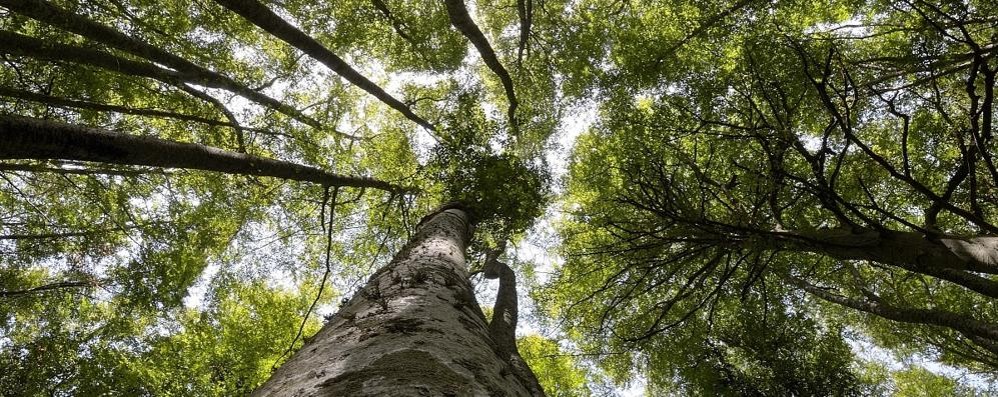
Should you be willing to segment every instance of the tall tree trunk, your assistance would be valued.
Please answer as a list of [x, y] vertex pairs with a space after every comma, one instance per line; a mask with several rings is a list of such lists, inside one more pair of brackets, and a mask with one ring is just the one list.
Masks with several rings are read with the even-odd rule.
[[415, 235], [390, 263], [373, 274], [365, 287], [358, 293], [299, 351], [273, 374], [271, 378], [255, 392], [254, 396], [310, 396], [314, 395], [361, 396], [531, 396], [528, 388], [507, 361], [500, 357], [469, 282], [465, 262], [465, 250], [473, 231], [466, 212], [458, 208], [449, 208], [428, 216], [420, 225]]

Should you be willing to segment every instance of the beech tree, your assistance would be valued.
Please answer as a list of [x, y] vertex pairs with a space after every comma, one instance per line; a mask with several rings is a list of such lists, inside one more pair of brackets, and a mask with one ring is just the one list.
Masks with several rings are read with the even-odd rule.
[[[637, 380], [649, 395], [855, 395], [982, 392], [981, 383], [950, 379], [956, 370], [991, 381], [998, 366], [996, 315], [998, 252], [993, 132], [996, 11], [988, 2], [759, 1], [353, 0], [335, 2], [238, 0], [0, 0], [0, 390], [26, 395], [290, 395], [611, 395]], [[542, 248], [565, 259], [524, 260], [525, 245], [551, 225], [557, 240]], [[911, 362], [900, 370], [859, 351], [869, 344]], [[927, 359], [950, 369], [936, 374], [916, 363]]]
[[[578, 340], [602, 351], [635, 351], [638, 362], [664, 363], [652, 372], [687, 371], [689, 367], [728, 367], [722, 378], [686, 376], [684, 384], [693, 392], [712, 386], [747, 394], [821, 394], [800, 384], [765, 385], [770, 388], [747, 393], [736, 377], [758, 364], [775, 373], [806, 364], [762, 359], [744, 337], [732, 337], [732, 322], [744, 324], [745, 307], [763, 306], [750, 316], [770, 327], [787, 313], [827, 324], [824, 332], [860, 331], [880, 345], [920, 354], [976, 373], [995, 373], [994, 267], [996, 257], [993, 156], [992, 124], [993, 100], [992, 7], [950, 3], [910, 2], [898, 5], [869, 4], [859, 9], [834, 5], [803, 24], [788, 23], [778, 10], [765, 17], [753, 5], [735, 6], [720, 22], [726, 31], [710, 38], [689, 37], [704, 46], [678, 50], [660, 69], [671, 78], [645, 80], [659, 75], [624, 69], [607, 80], [648, 81], [647, 90], [612, 96], [601, 104], [601, 122], [576, 145], [569, 182], [570, 221], [564, 229], [566, 264], [552, 290], [551, 307], [574, 326], [594, 330]], [[692, 357], [718, 357], [718, 364], [681, 358], [663, 348], [693, 342]], [[721, 57], [710, 63], [690, 66], [700, 48]], [[733, 15], [754, 15], [750, 24]], [[634, 18], [626, 12], [610, 18]]]
[[[350, 65], [326, 45], [265, 5], [254, 1], [219, 2], [220, 6], [174, 3], [161, 10], [145, 10], [138, 4], [59, 3], [14, 0], [1, 3], [6, 11], [2, 48], [13, 85], [3, 88], [12, 113], [2, 116], [3, 159], [39, 160], [43, 163], [6, 162], [11, 198], [31, 207], [27, 213], [5, 211], [5, 226], [16, 253], [38, 262], [72, 253], [97, 262], [110, 255], [133, 258], [124, 268], [73, 264], [68, 272], [30, 266], [10, 269], [3, 297], [29, 301], [29, 305], [6, 313], [18, 345], [29, 346], [48, 339], [45, 334], [63, 329], [33, 331], [16, 318], [40, 314], [30, 306], [50, 293], [64, 293], [68, 303], [96, 305], [104, 317], [112, 310], [144, 311], [130, 296], [154, 277], [165, 284], [141, 297], [148, 310], [175, 310], [209, 260], [221, 261], [229, 241], [266, 220], [277, 231], [289, 230], [286, 214], [267, 215], [267, 206], [306, 218], [300, 197], [290, 206], [263, 181], [252, 179], [261, 189], [243, 187], [251, 198], [239, 208], [218, 213], [226, 198], [156, 190], [178, 182], [177, 169], [313, 183], [320, 191], [304, 194], [320, 204], [320, 217], [300, 226], [323, 229], [325, 271], [320, 279], [299, 281], [316, 295], [287, 351], [278, 356], [268, 348], [273, 367], [298, 346], [300, 336], [316, 331], [312, 310], [320, 301], [331, 273], [336, 212], [369, 210], [381, 218], [369, 220], [371, 233], [384, 235], [372, 259], [376, 261], [395, 228], [417, 232], [394, 261], [373, 276], [336, 317], [345, 320], [351, 310], [364, 314], [353, 321], [378, 323], [360, 341], [385, 331], [384, 338], [406, 349], [384, 355], [363, 343], [340, 353], [374, 360], [369, 373], [379, 376], [402, 369], [417, 370], [388, 389], [369, 388], [366, 393], [418, 391], [429, 381], [433, 390], [466, 393], [466, 385], [477, 382], [476, 394], [501, 391], [508, 395], [544, 395], [540, 385], [516, 351], [514, 336], [516, 309], [499, 309], [506, 314], [489, 329], [469, 283], [463, 254], [472, 236], [471, 212], [491, 238], [500, 243], [519, 234], [537, 212], [517, 203], [543, 191], [539, 180], [513, 156], [494, 156], [472, 142], [486, 142], [499, 130], [473, 111], [479, 101], [474, 82], [462, 84], [459, 98], [433, 100], [438, 103], [426, 111], [441, 120], [432, 123]], [[307, 106], [263, 92], [266, 85], [316, 79], [301, 57], [286, 53], [270, 54], [278, 66], [240, 62], [238, 51], [265, 51], [277, 43], [310, 58], [444, 143], [427, 171], [447, 182], [420, 184], [421, 175], [412, 176], [415, 160], [404, 156], [414, 148], [392, 145], [415, 132], [410, 126], [394, 126], [391, 118], [337, 115], [350, 106], [346, 87], [322, 75], [334, 92]], [[52, 205], [34, 206], [28, 192], [39, 191], [50, 197], [48, 172], [73, 186], [80, 182], [97, 184], [94, 196], [122, 195], [114, 207], [102, 206], [93, 219], [127, 217], [133, 221], [101, 232], [38, 230], [72, 228], [64, 222], [38, 223], [51, 216]], [[33, 392], [97, 391], [108, 385], [64, 373], [77, 365], [54, 364], [50, 374], [20, 366], [46, 352], [14, 347], [4, 361], [10, 375], [31, 371], [39, 378], [4, 377], [4, 388]], [[213, 208], [203, 208], [230, 225], [221, 231], [201, 214], [171, 230], [136, 221], [136, 214], [163, 222], [156, 212], [134, 208], [142, 189], [171, 202], [168, 207], [206, 207], [198, 203], [206, 197]], [[516, 104], [511, 78], [462, 3], [451, 2], [439, 10], [481, 51], [487, 65], [499, 74], [509, 98], [509, 123], [515, 123]], [[66, 321], [94, 329], [57, 342], [77, 352], [134, 333], [79, 321], [80, 313], [65, 314]], [[222, 383], [220, 392], [252, 391], [263, 378], [252, 364], [238, 371], [212, 366], [210, 383]], [[390, 182], [368, 176], [348, 176], [325, 170], [329, 164], [365, 162], [366, 151], [381, 164], [366, 168], [398, 180], [407, 171], [410, 179]], [[260, 393], [295, 394], [301, 385], [281, 385], [283, 377], [305, 376], [325, 368], [318, 366], [294, 374], [300, 360], [310, 361], [303, 350]], [[423, 228], [407, 224], [411, 205], [430, 209], [434, 201], [451, 198], [467, 202], [428, 218]], [[105, 245], [96, 254], [58, 247], [48, 252], [31, 252], [31, 241], [84, 237], [81, 246]], [[505, 196], [483, 207], [486, 188], [452, 174], [457, 170], [499, 185], [495, 172], [506, 172]], [[169, 392], [142, 372], [125, 377], [116, 390], [146, 393]], [[414, 316], [412, 298], [436, 298], [442, 287], [455, 293], [434, 305], [433, 316]], [[210, 30], [225, 37], [208, 63], [201, 39], [182, 43], [185, 34], [201, 35]], [[246, 277], [228, 269], [214, 289], [220, 293], [246, 281]], [[431, 349], [426, 337], [460, 329], [471, 332]], [[362, 134], [339, 132], [339, 126], [375, 121], [382, 125], [360, 129], [390, 132]], [[157, 321], [151, 312], [113, 316], [116, 321], [142, 328], [142, 317]], [[349, 378], [342, 387], [354, 388], [361, 373], [331, 372], [330, 380]], [[514, 295], [511, 270], [503, 271], [502, 296]], [[160, 109], [105, 99], [130, 97], [135, 102], [160, 101]], [[225, 93], [241, 96], [250, 103], [235, 111]], [[257, 71], [272, 75], [266, 84], [244, 82]], [[334, 334], [353, 333], [352, 327], [331, 323], [325, 328]], [[447, 319], [448, 325], [417, 332], [419, 324]], [[233, 188], [225, 179], [209, 187], [217, 194]], [[76, 73], [92, 84], [56, 82]], [[81, 278], [29, 286], [37, 278]], [[153, 272], [146, 271], [158, 250], [166, 251]], [[74, 112], [53, 121], [51, 111], [60, 107]], [[374, 301], [384, 305], [374, 317], [364, 309]], [[246, 117], [252, 105], [275, 112]], [[338, 246], [360, 245], [376, 237], [363, 236]], [[445, 248], [451, 259], [442, 269], [436, 261]], [[436, 62], [433, 67], [444, 73], [458, 65]], [[118, 360], [115, 372], [130, 373], [129, 363]], [[396, 333], [422, 335], [423, 340], [398, 339]], [[164, 19], [134, 14], [141, 13], [167, 11]], [[346, 189], [356, 192], [352, 200], [339, 200]], [[190, 230], [191, 222], [205, 222], [203, 231]], [[314, 343], [335, 343], [323, 332]], [[473, 342], [470, 349], [457, 349], [453, 342]], [[392, 211], [401, 218], [379, 226]], [[198, 234], [215, 241], [186, 241]], [[405, 310], [385, 317], [400, 302]], [[230, 21], [206, 21], [227, 13]], [[425, 38], [451, 34], [446, 28]], [[454, 112], [446, 109], [456, 99], [460, 105]], [[529, 202], [536, 209], [544, 202], [535, 198]], [[327, 351], [319, 360], [338, 359]], [[378, 159], [383, 150], [396, 159]], [[325, 113], [305, 110], [325, 105]], [[370, 194], [370, 190], [384, 191], [388, 196]], [[384, 3], [376, 8], [390, 16]], [[119, 232], [127, 239], [107, 238]], [[129, 20], [124, 30], [117, 19]]]

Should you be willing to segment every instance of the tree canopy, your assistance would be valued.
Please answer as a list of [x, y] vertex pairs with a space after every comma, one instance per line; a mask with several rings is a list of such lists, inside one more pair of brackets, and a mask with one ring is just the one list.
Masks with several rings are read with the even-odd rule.
[[[998, 163], [992, 129], [998, 46], [998, 6], [989, 1], [760, 1], [512, 0], [506, 1], [0, 0], [0, 394], [244, 395], [258, 386], [407, 241], [423, 215], [445, 202], [461, 201], [480, 229], [472, 245], [474, 275], [502, 255], [519, 278], [529, 331], [518, 333], [521, 353], [550, 395], [613, 394], [639, 383], [648, 395], [968, 395], [990, 392], [998, 369]], [[519, 258], [529, 249], [549, 251], [542, 261]], [[555, 228], [551, 241], [536, 243], [544, 228]], [[472, 275], [481, 290], [491, 282]]]

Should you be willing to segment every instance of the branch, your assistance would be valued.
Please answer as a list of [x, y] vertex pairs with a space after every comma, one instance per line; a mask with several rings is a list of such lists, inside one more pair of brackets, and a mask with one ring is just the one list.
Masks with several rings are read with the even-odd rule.
[[119, 105], [113, 105], [74, 99], [69, 99], [5, 87], [0, 87], [0, 96], [21, 99], [53, 106], [67, 107], [81, 109], [104, 111], [133, 115], [166, 118], [178, 120], [195, 122], [213, 126], [229, 127], [271, 135], [280, 135], [264, 129], [240, 126], [232, 123], [207, 118], [199, 116], [147, 108], [135, 108]]
[[197, 65], [183, 58], [159, 48], [78, 15], [62, 9], [42, 0], [0, 0], [0, 5], [15, 12], [66, 30], [142, 58], [170, 67], [188, 77], [187, 81], [195, 84], [224, 89], [271, 108], [315, 128], [321, 128], [321, 124], [290, 106], [235, 81], [228, 77]]
[[284, 20], [264, 5], [254, 0], [215, 0], [222, 6], [238, 14], [253, 24], [287, 43], [327, 66], [330, 70], [372, 95], [385, 104], [401, 113], [410, 120], [431, 131], [435, 131], [435, 126], [417, 115], [407, 106], [386, 92], [380, 87], [354, 69], [338, 56], [313, 38]]
[[533, 9], [533, 0], [517, 0], [517, 8], [520, 21], [520, 28], [517, 58], [517, 65], [521, 65], [524, 52], [528, 50], [530, 32], [532, 23]]
[[973, 319], [972, 317], [938, 309], [917, 309], [903, 308], [882, 303], [857, 300], [833, 293], [802, 280], [791, 276], [787, 280], [812, 295], [826, 301], [881, 317], [886, 319], [905, 323], [938, 326], [954, 330], [973, 340], [977, 338], [981, 338], [991, 341], [998, 341], [998, 330], [992, 325]]
[[296, 335], [291, 342], [288, 347], [274, 362], [271, 368], [271, 372], [276, 368], [280, 360], [292, 352], [294, 346], [301, 337], [310, 315], [321, 298], [325, 286], [332, 271], [331, 262], [331, 252], [334, 215], [337, 203], [337, 198], [339, 191], [339, 187], [334, 188], [329, 207], [329, 222], [327, 228], [325, 220], [325, 206], [330, 199], [328, 186], [324, 191], [324, 195], [320, 210], [320, 223], [326, 232], [326, 239], [324, 271], [316, 296], [307, 310], [300, 325]]
[[72, 288], [80, 288], [90, 286], [99, 285], [95, 282], [77, 281], [65, 281], [42, 285], [40, 286], [22, 290], [0, 290], [0, 298], [13, 298], [32, 294]]
[[656, 67], [660, 65], [664, 62], [665, 58], [672, 55], [680, 48], [691, 40], [705, 33], [706, 31], [732, 14], [756, 1], [754, 0], [741, 0], [733, 5], [729, 8], [704, 20], [698, 27], [688, 34], [681, 40], [670, 47], [661, 55], [657, 57], [654, 63]]
[[239, 153], [246, 153], [244, 136], [242, 132], [243, 128], [233, 113], [219, 100], [211, 96], [206, 93], [196, 89], [188, 84], [182, 84], [179, 88], [186, 93], [194, 97], [211, 104], [225, 116], [234, 127], [235, 138]]
[[389, 22], [397, 34], [415, 48], [417, 48], [411, 36], [404, 31], [404, 22], [394, 15], [383, 0], [371, 0], [372, 4]]
[[474, 45], [485, 63], [499, 78], [504, 88], [507, 99], [509, 103], [508, 116], [511, 126], [515, 129], [517, 125], [515, 112], [518, 105], [511, 76], [499, 61], [495, 52], [482, 32], [470, 16], [463, 0], [444, 0], [451, 23], [461, 33]]
[[0, 159], [60, 159], [170, 168], [193, 169], [243, 175], [263, 176], [316, 183], [326, 186], [368, 187], [394, 192], [413, 191], [407, 188], [371, 178], [339, 175], [314, 167], [273, 159], [233, 152], [198, 144], [172, 141], [151, 137], [135, 136], [58, 122], [17, 116], [2, 115], [0, 119], [0, 141], [5, 142], [0, 148]]
[[[797, 53], [802, 62], [805, 75], [816, 90], [826, 110], [842, 131], [846, 139], [858, 146], [863, 153], [890, 174], [893, 178], [903, 182], [938, 206], [975, 224], [982, 229], [992, 232], [998, 231], [998, 227], [974, 213], [956, 206], [911, 176], [905, 174], [892, 165], [890, 161], [877, 153], [860, 139], [853, 130], [851, 124], [851, 119], [841, 113], [829, 94], [828, 77], [831, 73], [831, 55], [824, 64], [824, 74], [820, 77], [815, 77], [811, 70], [812, 60], [805, 50], [797, 43], [791, 40], [790, 45]], [[829, 51], [834, 52], [834, 48]]]
[[[150, 78], [178, 88], [199, 99], [217, 106], [218, 102], [202, 93], [194, 91], [187, 84], [195, 84], [214, 88], [229, 89], [233, 88], [216, 81], [203, 79], [202, 76], [193, 76], [162, 68], [150, 63], [135, 61], [119, 57], [103, 51], [57, 43], [52, 43], [19, 34], [4, 31], [0, 31], [0, 53], [4, 53], [41, 59], [68, 61], [75, 63], [92, 66], [124, 75]], [[322, 126], [313, 120], [310, 125], [317, 128]], [[80, 106], [85, 103], [75, 103]], [[345, 135], [351, 138], [356, 137]]]

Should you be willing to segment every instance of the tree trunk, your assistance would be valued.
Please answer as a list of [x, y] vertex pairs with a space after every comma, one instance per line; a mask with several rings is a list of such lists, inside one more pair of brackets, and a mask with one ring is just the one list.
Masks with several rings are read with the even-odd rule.
[[388, 265], [378, 270], [361, 290], [299, 351], [273, 374], [271, 378], [255, 392], [254, 396], [531, 396], [528, 388], [509, 363], [500, 357], [469, 282], [465, 262], [465, 250], [473, 231], [465, 211], [450, 207], [429, 216], [421, 223], [416, 234]]
[[514, 271], [507, 265], [498, 261], [496, 256], [490, 255], [492, 262], [486, 264], [485, 278], [499, 278], [499, 287], [489, 328], [490, 334], [497, 346], [497, 351], [501, 357], [511, 364], [513, 370], [523, 381], [532, 396], [543, 397], [544, 393], [540, 383], [518, 351], [515, 333], [518, 316], [518, 302], [516, 286], [516, 277]]

